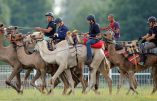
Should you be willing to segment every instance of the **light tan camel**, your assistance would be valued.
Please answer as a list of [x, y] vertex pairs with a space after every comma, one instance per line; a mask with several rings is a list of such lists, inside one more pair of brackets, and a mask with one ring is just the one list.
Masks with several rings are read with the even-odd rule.
[[[101, 50], [103, 49], [96, 49], [92, 48], [94, 57], [92, 63], [89, 67], [90, 67], [91, 72], [90, 77], [91, 75], [91, 80], [90, 80], [88, 88], [86, 89], [86, 93], [93, 87], [97, 84], [96, 83], [99, 79], [99, 74], [96, 79], [96, 73], [97, 71], [101, 72], [107, 81], [108, 82], [109, 90], [110, 95], [112, 92], [112, 81], [110, 77], [109, 76], [110, 63], [109, 62], [104, 55], [103, 51]], [[86, 55], [87, 53], [86, 46], [82, 44], [82, 43], [77, 33], [79, 32], [75, 31], [72, 31], [74, 32], [68, 32], [67, 34], [67, 38], [69, 41], [69, 43], [74, 44], [73, 38], [72, 37], [74, 33], [75, 35], [73, 36], [75, 36], [77, 40], [77, 44], [73, 46], [77, 47], [76, 48], [77, 52], [78, 69], [80, 72], [81, 77], [83, 78], [83, 73], [82, 75], [84, 66], [86, 63]], [[99, 93], [96, 90], [98, 89], [94, 89], [95, 93]], [[80, 81], [83, 82], [83, 81], [84, 80]]]
[[[49, 51], [47, 48], [47, 42], [43, 40], [43, 41], [37, 43], [38, 49], [39, 50], [41, 55], [45, 61], [50, 62], [52, 62], [52, 60], [59, 63], [57, 64], [60, 64], [60, 61], [54, 59], [58, 59], [58, 58], [57, 58], [53, 59], [52, 56], [55, 57], [56, 57], [55, 54], [56, 56], [58, 52], [60, 57], [62, 57], [63, 55], [65, 59], [66, 58], [70, 63], [70, 61], [73, 62], [68, 64], [71, 65], [75, 63], [76, 66], [76, 54], [75, 56], [76, 52], [74, 55], [74, 59], [72, 56], [72, 58], [68, 58], [70, 57], [68, 56], [65, 57], [65, 53], [66, 53], [67, 56], [70, 53], [71, 56], [71, 53], [69, 51], [69, 45], [67, 41], [66, 40], [62, 41], [56, 45], [56, 49], [53, 51]], [[96, 72], [100, 64], [104, 58], [104, 55], [102, 55], [103, 53], [101, 50], [97, 49], [94, 50], [94, 51], [95, 56], [97, 57], [98, 57], [100, 58], [96, 60], [100, 60], [96, 62], [95, 59], [95, 58], [94, 56], [94, 61], [92, 62], [91, 67], [95, 67], [94, 66], [97, 68], [92, 68], [91, 76], [92, 80], [90, 80], [90, 83], [88, 88], [87, 91], [91, 89], [95, 84], [96, 80], [95, 76], [96, 74]], [[60, 67], [62, 68], [59, 68], [63, 70], [58, 70], [60, 71], [56, 72], [57, 76], [59, 76], [57, 75], [61, 73], [59, 72], [61, 72], [66, 68]], [[37, 34], [36, 36], [32, 35], [33, 37], [37, 37]], [[95, 52], [95, 51], [99, 50], [99, 52]], [[56, 78], [54, 75], [53, 79]], [[51, 61], [49, 57], [51, 56]], [[74, 51], [75, 53], [75, 49], [74, 47]], [[65, 62], [64, 60], [62, 63], [62, 65], [64, 61]], [[102, 54], [101, 55], [101, 56], [98, 55]], [[70, 49], [72, 49], [71, 47]], [[63, 52], [64, 54], [62, 54]], [[65, 64], [64, 66], [66, 66]], [[59, 58], [60, 59], [62, 58]]]
[[[55, 64], [47, 64], [46, 62], [46, 69], [46, 73], [51, 74], [51, 76], [53, 76], [57, 70], [58, 68], [59, 67]], [[60, 76], [60, 77], [64, 84], [64, 89], [62, 93], [64, 95], [65, 95], [69, 86], [68, 81], [67, 81], [65, 73], [62, 73]], [[23, 51], [25, 55], [26, 55], [30, 54], [28, 49], [32, 48], [33, 44], [34, 43], [31, 43], [25, 42], [25, 48], [24, 46], [25, 50], [24, 52], [22, 49], [22, 53]], [[38, 57], [34, 57], [38, 59], [36, 61], [40, 60], [39, 62], [42, 64], [43, 64], [43, 61], [45, 63], [42, 59], [41, 58], [41, 56], [39, 60], [39, 55], [40, 55], [37, 51], [36, 53], [34, 52], [32, 53], [35, 53], [37, 55], [34, 55]], [[54, 84], [55, 88], [60, 82], [59, 78], [57, 78]], [[22, 36], [20, 35], [16, 35], [14, 36], [16, 40], [17, 39], [18, 39], [19, 36]], [[25, 60], [21, 60], [21, 62], [23, 61]], [[25, 64], [29, 64], [27, 63], [25, 62]], [[35, 81], [37, 79], [36, 77]], [[19, 55], [21, 56], [20, 53]], [[19, 39], [18, 41], [20, 41]], [[31, 63], [30, 61], [29, 63]], [[34, 64], [36, 64], [35, 62]]]
[[[74, 86], [76, 87], [78, 84], [79, 82], [80, 84], [80, 80], [83, 78], [80, 79], [80, 75], [81, 77], [80, 72], [78, 69], [78, 68], [75, 67], [71, 69], [72, 75], [73, 78], [75, 82]], [[30, 47], [28, 48], [34, 49], [35, 44], [36, 46], [36, 42], [33, 37], [33, 39], [30, 38], [30, 35], [28, 35], [26, 39], [25, 37], [25, 42], [27, 43], [31, 43]], [[87, 83], [85, 79], [83, 83], [82, 86], [83, 84], [83, 89], [82, 94], [84, 92], [87, 86]], [[67, 90], [68, 89], [64, 89], [64, 92], [66, 92]], [[69, 94], [72, 92], [70, 91], [68, 94]], [[56, 69], [56, 66], [55, 67]], [[64, 73], [64, 72], [63, 71], [63, 73]], [[62, 75], [62, 74], [61, 73], [61, 75]], [[83, 82], [81, 82], [81, 83], [82, 83]], [[65, 88], [66, 88], [66, 87], [65, 86]], [[65, 94], [66, 93], [64, 93], [64, 94]]]

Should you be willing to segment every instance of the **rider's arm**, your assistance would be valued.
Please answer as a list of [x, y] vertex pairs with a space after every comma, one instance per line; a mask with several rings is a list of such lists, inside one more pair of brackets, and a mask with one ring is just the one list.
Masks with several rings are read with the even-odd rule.
[[110, 28], [110, 26], [106, 26], [108, 27], [103, 27], [99, 29], [101, 30], [109, 30]]
[[149, 37], [145, 39], [148, 41], [149, 41], [156, 38], [155, 37], [156, 34], [153, 34]]
[[149, 37], [149, 34], [146, 34], [146, 35], [141, 38], [144, 39], [145, 39]]
[[48, 33], [54, 28], [51, 27], [46, 28], [48, 29], [42, 28], [41, 27], [41, 31], [44, 33]]

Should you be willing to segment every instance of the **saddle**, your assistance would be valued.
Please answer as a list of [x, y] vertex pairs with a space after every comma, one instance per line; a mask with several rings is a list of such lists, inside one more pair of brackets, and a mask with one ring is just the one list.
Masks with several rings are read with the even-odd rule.
[[[102, 40], [99, 41], [96, 43], [90, 46], [93, 48], [98, 48], [96, 49], [103, 48], [105, 45], [104, 41], [100, 41]], [[86, 45], [86, 43], [88, 40], [88, 38], [83, 38], [82, 41], [83, 39], [83, 44]]]

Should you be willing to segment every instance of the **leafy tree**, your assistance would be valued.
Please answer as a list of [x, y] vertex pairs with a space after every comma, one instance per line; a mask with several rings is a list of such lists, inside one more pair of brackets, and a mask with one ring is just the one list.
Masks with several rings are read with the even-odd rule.
[[7, 4], [4, 4], [6, 3], [0, 0], [0, 22], [5, 24], [9, 24], [10, 22], [10, 17], [11, 19], [10, 13], [10, 9]]

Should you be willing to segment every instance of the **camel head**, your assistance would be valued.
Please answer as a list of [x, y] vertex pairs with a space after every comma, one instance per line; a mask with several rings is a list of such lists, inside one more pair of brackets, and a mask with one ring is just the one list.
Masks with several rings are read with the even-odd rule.
[[23, 41], [24, 41], [26, 48], [30, 48], [28, 49], [34, 48], [37, 42], [37, 41], [42, 40], [43, 40], [44, 35], [42, 34], [44, 33], [38, 32], [33, 32], [33, 33], [26, 36]]
[[26, 35], [22, 35], [21, 33], [19, 34], [11, 34], [11, 40], [10, 41], [14, 43], [18, 46], [23, 46], [24, 44], [23, 40], [25, 36]]
[[40, 32], [33, 32], [30, 36], [32, 39], [37, 40], [43, 40], [44, 36], [44, 33]]
[[81, 43], [81, 41], [78, 34], [78, 30], [73, 30], [72, 32], [68, 31], [66, 37], [66, 38], [69, 42], [71, 44], [77, 43]]
[[17, 34], [18, 32], [17, 28], [18, 30], [18, 27], [14, 26], [10, 26], [6, 28], [7, 35], [12, 34]]
[[72, 32], [70, 31], [69, 31], [66, 33], [66, 37], [67, 41], [71, 44], [75, 44], [74, 43], [72, 36]]

